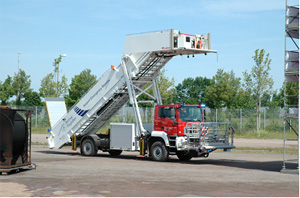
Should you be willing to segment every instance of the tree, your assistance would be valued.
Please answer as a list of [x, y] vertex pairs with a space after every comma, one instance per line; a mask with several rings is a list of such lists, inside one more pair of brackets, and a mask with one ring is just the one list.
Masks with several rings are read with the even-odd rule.
[[234, 108], [243, 109], [251, 109], [255, 108], [255, 98], [250, 94], [252, 93], [248, 91], [243, 89], [244, 88], [240, 87], [237, 94], [235, 98], [231, 98], [235, 100], [234, 104], [235, 102]]
[[173, 78], [169, 79], [169, 77], [166, 77], [165, 74], [166, 70], [164, 68], [159, 75], [157, 79], [157, 81], [161, 97], [163, 105], [164, 104], [170, 104], [173, 99], [175, 90], [174, 91], [175, 83], [175, 79]]
[[[246, 97], [245, 96], [244, 97], [245, 93], [246, 92], [240, 92], [241, 88], [240, 84], [241, 86], [240, 78], [235, 77], [235, 75], [233, 71], [229, 73], [223, 71], [225, 70], [219, 68], [215, 76], [213, 76], [212, 80], [211, 85], [206, 88], [205, 92], [205, 96], [204, 98], [208, 107], [213, 108], [220, 108], [224, 107], [231, 108], [235, 108], [239, 107], [241, 99]], [[244, 95], [239, 94], [243, 93]]]
[[[286, 82], [285, 87], [286, 85], [285, 90], [286, 93], [285, 94], [289, 97], [286, 97], [286, 101], [285, 102], [287, 105], [298, 106], [297, 103], [298, 105], [299, 88], [299, 83], [295, 82]], [[284, 91], [282, 89], [282, 96]]]
[[260, 127], [261, 108], [262, 98], [263, 94], [271, 94], [272, 92], [272, 87], [274, 83], [273, 79], [270, 77], [270, 73], [268, 72], [272, 69], [270, 67], [271, 59], [269, 59], [269, 52], [267, 55], [264, 49], [258, 50], [260, 49], [256, 49], [255, 51], [255, 55], [252, 57], [255, 63], [254, 67], [253, 65], [250, 75], [246, 70], [244, 73], [244, 77], [245, 85], [246, 89], [251, 91], [256, 99], [256, 109], [257, 125], [256, 130], [259, 131]]
[[272, 97], [271, 95], [267, 93], [263, 93], [262, 96], [261, 101], [261, 105], [264, 107], [268, 106], [268, 104], [270, 104]]
[[8, 103], [9, 97], [10, 99], [13, 95], [12, 79], [8, 74], [8, 76], [4, 82], [3, 84], [2, 82], [2, 85], [0, 81], [0, 95], [1, 105], [7, 105]]
[[75, 75], [72, 79], [69, 90], [69, 95], [66, 96], [66, 102], [67, 106], [73, 106], [89, 89], [97, 82], [97, 78], [96, 76], [91, 74], [91, 70], [89, 69], [84, 69], [79, 75]]
[[54, 80], [54, 75], [55, 74], [51, 73], [47, 75], [41, 80], [41, 85], [39, 91], [40, 92], [40, 96], [45, 97], [55, 97], [56, 95], [56, 84]]
[[63, 96], [65, 96], [67, 94], [68, 88], [69, 87], [67, 83], [67, 79], [65, 75], [63, 75], [61, 79], [61, 81], [57, 82], [56, 85], [58, 91], [56, 96], [58, 97], [62, 95]]
[[26, 75], [25, 71], [20, 69], [18, 73], [15, 73], [12, 84], [13, 89], [13, 93], [16, 97], [16, 105], [18, 106], [22, 104], [22, 102], [21, 100], [30, 94], [31, 94], [32, 90], [30, 87], [31, 83], [30, 76], [28, 75]]
[[268, 102], [267, 105], [269, 107], [275, 108], [278, 107], [283, 107], [283, 91], [281, 88], [278, 94], [276, 90], [272, 95], [271, 99], [272, 100]]
[[64, 74], [60, 82], [58, 82], [58, 86], [57, 87], [57, 83], [54, 78], [54, 74], [52, 73], [51, 73], [47, 75], [41, 80], [40, 90], [39, 88], [40, 96], [43, 97], [56, 97], [58, 92], [58, 96], [62, 95], [66, 95], [68, 88], [67, 79]]
[[207, 87], [211, 85], [211, 79], [200, 77], [193, 78], [189, 77], [189, 78], [184, 79], [182, 83], [179, 83], [176, 87], [176, 94], [175, 103], [192, 104], [198, 104], [205, 103], [204, 99], [205, 97], [205, 91]]
[[59, 77], [59, 64], [61, 61], [62, 57], [66, 56], [65, 53], [64, 55], [60, 55], [56, 60], [55, 58], [53, 64], [54, 68], [54, 72], [57, 76], [56, 83], [55, 82], [56, 93], [56, 97], [58, 97], [62, 95], [65, 95], [67, 92], [68, 87], [67, 83], [67, 79], [64, 74], [60, 82]]
[[40, 96], [37, 92], [33, 91], [31, 94], [26, 96], [24, 101], [23, 101], [22, 105], [27, 106], [43, 106], [43, 104], [41, 100]]

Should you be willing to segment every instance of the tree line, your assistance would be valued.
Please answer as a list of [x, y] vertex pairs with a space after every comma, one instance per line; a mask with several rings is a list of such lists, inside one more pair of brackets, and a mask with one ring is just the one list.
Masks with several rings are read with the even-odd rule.
[[[261, 106], [276, 107], [283, 107], [284, 86], [278, 91], [274, 91], [272, 86], [274, 82], [270, 74], [271, 66], [270, 68], [271, 60], [268, 53], [263, 49], [256, 49], [253, 57], [254, 65], [249, 73], [247, 70], [243, 72], [243, 79], [235, 76], [234, 70], [224, 72], [224, 69], [218, 69], [216, 73], [211, 79], [206, 77], [201, 76], [193, 78], [189, 77], [184, 79], [182, 82], [175, 86], [175, 78], [170, 78], [165, 76], [165, 70], [162, 70], [157, 80], [161, 95], [164, 104], [176, 103], [183, 104], [204, 104], [210, 108], [247, 109], [256, 109], [258, 123], [260, 119], [260, 110]], [[67, 78], [63, 74], [60, 79], [55, 79], [59, 70], [57, 66], [62, 59], [55, 59], [53, 63], [54, 69], [53, 73], [47, 74], [41, 81], [39, 92], [33, 91], [31, 84], [30, 76], [26, 75], [25, 71], [20, 69], [13, 77], [8, 75], [4, 82], [0, 82], [0, 95], [1, 105], [28, 106], [40, 106], [45, 105], [41, 98], [64, 96], [67, 106], [73, 106], [86, 92], [91, 87], [97, 82], [97, 76], [92, 74], [90, 69], [85, 69], [77, 75], [72, 78], [69, 86], [67, 83]], [[298, 95], [298, 83], [287, 83], [286, 88], [287, 95]], [[148, 96], [146, 94], [139, 96], [138, 100], [148, 100]], [[298, 99], [290, 99], [285, 102], [292, 104], [296, 104]], [[150, 88], [148, 93], [152, 94]], [[147, 106], [145, 103], [141, 105]]]

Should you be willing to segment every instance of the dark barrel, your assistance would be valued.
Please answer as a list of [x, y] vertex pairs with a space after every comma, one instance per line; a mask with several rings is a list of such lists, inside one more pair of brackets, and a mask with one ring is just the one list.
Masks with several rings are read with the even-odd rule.
[[18, 165], [22, 165], [27, 162], [28, 156], [28, 128], [25, 119], [15, 110], [10, 109], [6, 108], [0, 108], [0, 167], [3, 168]]

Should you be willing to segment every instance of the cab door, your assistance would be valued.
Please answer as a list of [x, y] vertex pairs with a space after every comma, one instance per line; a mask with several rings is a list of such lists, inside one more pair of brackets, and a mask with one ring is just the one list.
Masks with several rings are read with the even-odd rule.
[[[178, 125], [173, 123], [176, 121], [176, 113], [174, 114], [172, 118], [171, 112], [171, 108], [169, 107], [159, 107], [158, 112], [158, 114], [154, 122], [154, 130], [157, 131], [163, 131], [167, 133], [168, 135], [173, 136], [177, 135], [177, 129]], [[175, 110], [174, 108], [173, 110]]]
[[[165, 108], [164, 111], [165, 118], [163, 120], [162, 124], [164, 128], [164, 130], [168, 135], [173, 136], [177, 135], [177, 134], [178, 128], [177, 130], [178, 125], [176, 123], [175, 125], [176, 119], [176, 115], [175, 111], [176, 112], [174, 108]], [[172, 115], [171, 111], [174, 111], [173, 115]]]
[[154, 123], [154, 130], [157, 131], [164, 131], [163, 123], [164, 117], [164, 107], [158, 107], [160, 108], [156, 109]]

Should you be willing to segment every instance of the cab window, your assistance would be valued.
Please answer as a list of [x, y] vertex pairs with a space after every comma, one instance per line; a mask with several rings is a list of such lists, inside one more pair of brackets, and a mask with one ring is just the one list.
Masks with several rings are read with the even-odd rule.
[[166, 107], [161, 107], [159, 108], [158, 117], [161, 118], [171, 118], [171, 109], [170, 108], [168, 109], [164, 108]]
[[179, 109], [179, 115], [181, 120], [184, 121], [200, 121], [204, 120], [202, 118], [202, 109], [196, 106], [185, 106], [187, 107], [183, 107]]
[[164, 107], [160, 107], [159, 110], [158, 117], [160, 118], [164, 118]]

